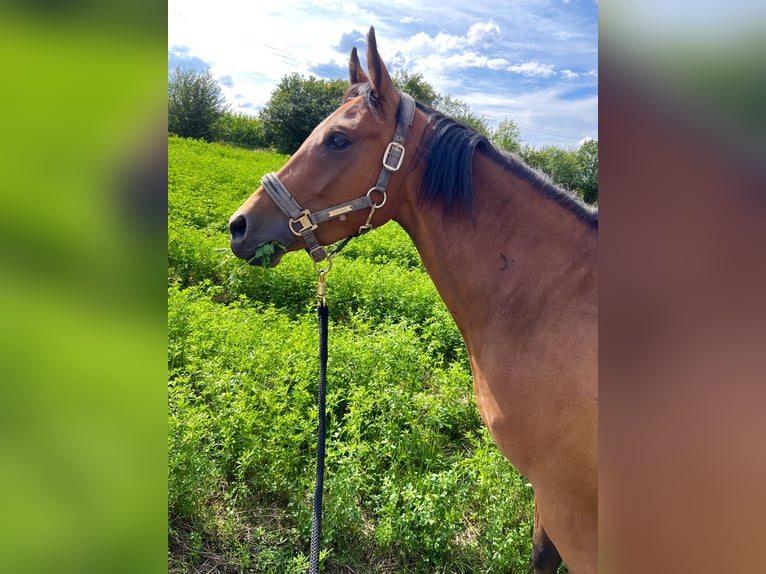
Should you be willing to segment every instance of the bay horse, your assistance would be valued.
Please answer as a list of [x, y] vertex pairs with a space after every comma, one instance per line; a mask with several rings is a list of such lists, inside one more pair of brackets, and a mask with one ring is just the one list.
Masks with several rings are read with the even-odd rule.
[[284, 252], [305, 248], [317, 264], [327, 257], [326, 246], [395, 219], [414, 241], [425, 267], [460, 330], [468, 352], [478, 409], [499, 450], [532, 483], [535, 494], [534, 564], [537, 572], [554, 572], [562, 557], [572, 574], [597, 571], [597, 414], [598, 410], [597, 355], [597, 256], [598, 214], [513, 155], [498, 151], [476, 131], [423, 105], [396, 88], [378, 52], [373, 27], [367, 37], [367, 74], [363, 70], [354, 47], [349, 63], [350, 85], [339, 108], [315, 128], [297, 151], [277, 173], [264, 176], [262, 184], [229, 219], [233, 254], [256, 265], [263, 261], [262, 247], [278, 244], [285, 248], [264, 250], [268, 265], [276, 266]]

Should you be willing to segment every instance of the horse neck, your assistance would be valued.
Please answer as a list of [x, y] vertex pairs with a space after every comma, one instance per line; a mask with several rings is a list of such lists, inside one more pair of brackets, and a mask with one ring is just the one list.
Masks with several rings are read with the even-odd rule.
[[476, 153], [473, 160], [474, 186], [474, 202], [472, 215], [443, 215], [442, 205], [418, 205], [415, 188], [407, 190], [407, 199], [396, 218], [412, 239], [432, 280], [459, 327], [470, 350], [473, 339], [491, 323], [502, 321], [520, 337], [528, 336], [532, 330], [543, 328], [547, 321], [559, 321], [562, 313], [577, 313], [595, 317], [597, 305], [596, 288], [596, 232], [562, 205], [534, 189], [529, 182], [516, 176], [481, 153]]

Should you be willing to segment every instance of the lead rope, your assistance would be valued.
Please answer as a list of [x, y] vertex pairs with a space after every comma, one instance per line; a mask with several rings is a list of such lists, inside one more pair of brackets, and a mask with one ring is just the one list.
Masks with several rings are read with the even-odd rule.
[[326, 289], [325, 274], [329, 271], [330, 267], [326, 269], [318, 269], [319, 279], [317, 290], [317, 311], [319, 322], [319, 358], [320, 366], [319, 383], [317, 393], [318, 417], [318, 430], [316, 476], [314, 495], [310, 545], [309, 574], [319, 574], [319, 558], [321, 538], [322, 503], [325, 456], [326, 418], [326, 371], [328, 356], [327, 346], [328, 334], [328, 309], [326, 303]]
[[314, 493], [310, 543], [309, 574], [319, 574], [319, 557], [321, 542], [322, 503], [325, 459], [326, 427], [326, 372], [328, 357], [328, 309], [326, 301], [326, 293], [327, 287], [325, 276], [332, 268], [333, 259], [353, 238], [363, 234], [372, 229], [371, 221], [376, 209], [380, 208], [386, 201], [386, 195], [383, 191], [383, 201], [379, 204], [373, 204], [366, 222], [359, 229], [357, 233], [344, 239], [326, 256], [327, 268], [319, 268], [317, 261], [313, 261], [314, 269], [319, 277], [317, 288], [317, 311], [319, 326], [319, 359], [320, 367], [319, 382], [317, 392], [317, 402], [318, 410], [316, 479]]

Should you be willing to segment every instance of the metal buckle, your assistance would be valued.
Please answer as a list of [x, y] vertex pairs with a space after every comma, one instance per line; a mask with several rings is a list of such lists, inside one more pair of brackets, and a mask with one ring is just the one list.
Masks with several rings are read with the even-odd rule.
[[[402, 164], [405, 152], [405, 147], [401, 144], [393, 141], [388, 144], [382, 162], [384, 168], [392, 172], [398, 171]], [[392, 158], [396, 164], [392, 166], [388, 163]]]
[[[295, 219], [291, 218], [289, 220], [289, 225], [290, 229], [294, 235], [300, 237], [305, 231], [310, 230], [312, 231], [317, 228], [317, 224], [313, 223], [310, 218], [311, 212], [308, 210], [304, 210], [299, 218]], [[297, 232], [294, 226], [297, 223], [303, 226]]]

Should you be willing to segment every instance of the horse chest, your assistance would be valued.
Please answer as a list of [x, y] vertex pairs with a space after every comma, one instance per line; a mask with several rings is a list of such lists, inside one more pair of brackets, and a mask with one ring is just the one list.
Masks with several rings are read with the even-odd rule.
[[473, 381], [474, 391], [479, 412], [493, 439], [501, 451], [514, 465], [518, 470], [527, 475], [532, 472], [536, 453], [543, 449], [547, 434], [540, 425], [539, 406], [539, 398], [531, 396], [522, 383], [515, 388], [509, 374], [489, 376], [472, 360]]

